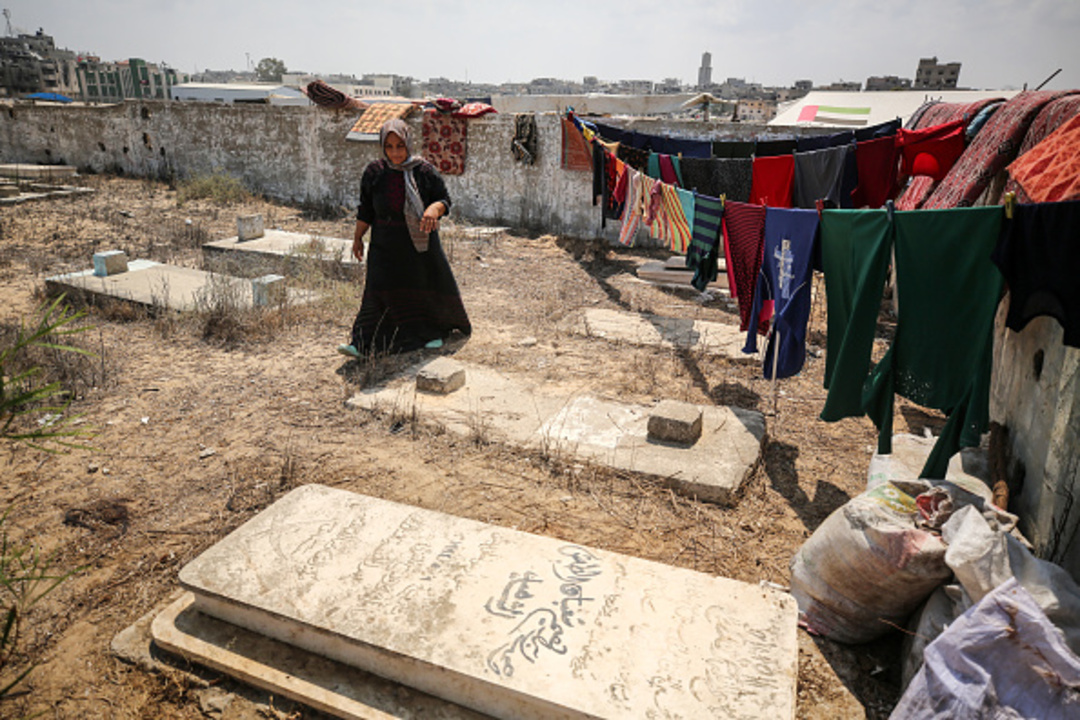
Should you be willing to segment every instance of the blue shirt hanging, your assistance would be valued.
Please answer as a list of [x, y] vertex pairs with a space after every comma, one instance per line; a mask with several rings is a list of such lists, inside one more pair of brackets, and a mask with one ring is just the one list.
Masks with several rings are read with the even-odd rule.
[[[773, 379], [773, 353], [778, 352], [776, 376], [780, 378], [792, 377], [801, 370], [805, 357], [805, 337], [811, 302], [812, 262], [819, 218], [815, 210], [767, 208], [764, 231], [764, 255], [755, 291], [751, 315], [752, 320], [744, 353], [757, 353], [756, 319], [766, 301], [773, 301], [773, 330], [769, 337], [763, 368], [765, 378]], [[778, 351], [775, 340], [778, 333], [780, 341]]]

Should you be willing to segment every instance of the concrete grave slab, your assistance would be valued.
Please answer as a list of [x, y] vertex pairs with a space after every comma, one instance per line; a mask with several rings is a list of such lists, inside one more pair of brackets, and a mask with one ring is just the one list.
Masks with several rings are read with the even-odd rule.
[[[487, 716], [383, 678], [199, 612], [193, 606], [195, 598], [190, 592], [156, 613], [149, 625], [149, 634], [158, 647], [194, 663], [228, 675], [277, 696], [283, 696], [334, 716], [351, 720], [486, 720]], [[150, 660], [149, 669], [158, 669], [157, 664]]]
[[754, 363], [758, 361], [756, 355], [742, 353], [746, 338], [745, 333], [739, 331], [737, 325], [709, 321], [667, 317], [658, 315], [634, 313], [600, 308], [588, 308], [570, 317], [568, 329], [578, 334], [602, 338], [609, 341], [651, 346], [697, 350], [739, 362]]
[[[668, 258], [663, 265], [664, 269], [673, 271], [684, 272], [690, 272], [692, 277], [693, 271], [686, 266], [686, 255], [675, 255]], [[718, 269], [721, 274], [726, 272], [726, 259], [721, 256], [718, 260]]]
[[702, 425], [701, 438], [690, 447], [648, 438], [649, 407], [616, 402], [592, 397], [579, 388], [553, 385], [512, 377], [481, 366], [466, 365], [467, 385], [448, 396], [417, 392], [410, 373], [383, 386], [367, 388], [346, 402], [348, 406], [403, 417], [419, 416], [460, 434], [541, 450], [545, 454], [581, 458], [612, 467], [654, 477], [681, 494], [720, 504], [735, 504], [739, 490], [760, 458], [760, 446], [765, 433], [765, 418], [756, 411], [714, 406], [700, 407]]
[[[649, 261], [642, 264], [636, 272], [638, 278], [660, 286], [696, 290], [691, 284], [693, 272], [686, 268], [674, 269], [667, 267], [665, 262], [657, 261]], [[726, 272], [721, 271], [716, 280], [708, 284], [707, 288], [727, 292], [728, 288], [728, 282]]]
[[237, 236], [207, 243], [202, 246], [204, 261], [209, 265], [237, 275], [249, 276], [282, 271], [297, 263], [312, 262], [322, 265], [329, 270], [356, 269], [362, 266], [351, 253], [352, 240], [317, 236], [265, 228], [261, 236], [243, 240]]
[[20, 179], [51, 180], [56, 180], [73, 177], [77, 172], [77, 168], [72, 166], [60, 165], [9, 164], [0, 164], [0, 176]]
[[180, 570], [180, 583], [193, 593], [196, 611], [499, 718], [522, 720], [556, 718], [794, 718], [797, 667], [796, 604], [790, 596], [770, 589], [310, 484], [294, 490]]
[[[142, 260], [128, 262], [128, 271], [103, 277], [96, 276], [93, 269], [46, 278], [46, 288], [50, 295], [80, 293], [95, 301], [113, 300], [124, 301], [143, 306], [182, 311], [195, 310], [216, 292], [223, 293], [240, 308], [253, 307], [253, 288], [250, 280]], [[313, 292], [289, 289], [289, 301], [295, 303], [309, 302], [317, 297]]]
[[95, 189], [72, 186], [65, 186], [59, 185], [55, 186], [35, 184], [28, 187], [21, 184], [5, 186], [9, 189], [0, 197], [0, 206], [20, 204], [27, 202], [96, 193]]

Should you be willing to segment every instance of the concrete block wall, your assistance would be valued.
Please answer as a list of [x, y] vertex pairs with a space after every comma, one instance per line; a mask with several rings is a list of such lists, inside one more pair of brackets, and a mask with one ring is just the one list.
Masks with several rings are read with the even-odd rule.
[[1062, 326], [1051, 317], [1034, 318], [1019, 334], [1004, 327], [1007, 298], [1000, 306], [995, 325], [994, 364], [991, 391], [991, 419], [1008, 426], [1013, 476], [1023, 467], [1023, 486], [1012, 507], [1021, 518], [1020, 528], [1035, 547], [1039, 556], [1061, 565], [1080, 582], [1080, 349], [1064, 346]]
[[[139, 177], [189, 177], [219, 170], [239, 179], [251, 190], [285, 201], [355, 207], [359, 180], [366, 163], [380, 156], [378, 143], [345, 141], [357, 114], [319, 108], [150, 101], [131, 101], [109, 106], [0, 106], [0, 163], [72, 164], [84, 172], [116, 172]], [[466, 173], [445, 178], [454, 204], [454, 216], [478, 224], [500, 225], [591, 239], [617, 237], [617, 223], [602, 232], [599, 211], [591, 202], [591, 174], [560, 169], [561, 131], [557, 114], [538, 114], [538, 161], [530, 167], [514, 162], [510, 149], [514, 120], [511, 114], [494, 114], [468, 122]], [[696, 121], [611, 119], [611, 124], [657, 134], [672, 134], [703, 139], [767, 137], [785, 131], [754, 124], [724, 125]], [[421, 122], [416, 116], [411, 121], [418, 152]], [[787, 129], [787, 133], [816, 134], [830, 131], [822, 129]]]

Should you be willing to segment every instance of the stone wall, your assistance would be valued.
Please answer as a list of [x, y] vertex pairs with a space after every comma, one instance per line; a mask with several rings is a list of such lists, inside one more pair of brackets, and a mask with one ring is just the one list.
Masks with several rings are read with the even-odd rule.
[[[85, 172], [115, 172], [142, 177], [187, 177], [219, 170], [236, 177], [252, 190], [284, 201], [353, 207], [357, 201], [359, 178], [365, 165], [380, 154], [377, 143], [345, 141], [356, 114], [309, 107], [131, 101], [111, 106], [35, 106], [12, 104], [0, 106], [0, 163], [70, 164]], [[473, 223], [498, 225], [585, 238], [615, 238], [616, 228], [601, 232], [599, 212], [590, 202], [591, 174], [560, 169], [561, 131], [557, 114], [538, 114], [538, 161], [533, 167], [514, 163], [510, 150], [514, 117], [499, 113], [468, 122], [466, 171], [463, 175], [446, 177], [456, 217]], [[701, 138], [769, 137], [778, 130], [750, 124], [731, 125], [673, 120], [610, 121], [645, 132]], [[420, 119], [410, 121], [419, 140]], [[823, 129], [796, 131], [819, 134]]]
[[1010, 473], [1014, 478], [1023, 473], [1023, 486], [1011, 506], [1021, 517], [1021, 529], [1034, 546], [1038, 555], [1061, 565], [1080, 582], [1080, 448], [1080, 350], [1063, 345], [1063, 329], [1056, 319], [1045, 317], [1034, 318], [1019, 334], [1003, 327], [1007, 300], [999, 308], [995, 326], [994, 367], [991, 391], [991, 419], [1008, 426], [1011, 461]]

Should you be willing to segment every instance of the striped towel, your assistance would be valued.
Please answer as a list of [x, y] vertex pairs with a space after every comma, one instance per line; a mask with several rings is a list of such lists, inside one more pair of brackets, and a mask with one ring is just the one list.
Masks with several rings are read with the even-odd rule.
[[692, 285], [700, 291], [704, 291], [709, 282], [716, 280], [718, 273], [719, 241], [724, 207], [724, 200], [697, 193], [694, 198], [694, 208], [692, 238], [686, 257], [687, 266], [695, 271]]
[[643, 197], [642, 192], [644, 185], [640, 179], [640, 173], [632, 168], [628, 167], [625, 176], [625, 198], [623, 212], [621, 219], [622, 223], [618, 239], [619, 243], [628, 247], [633, 246], [637, 232], [641, 222], [643, 209]]

